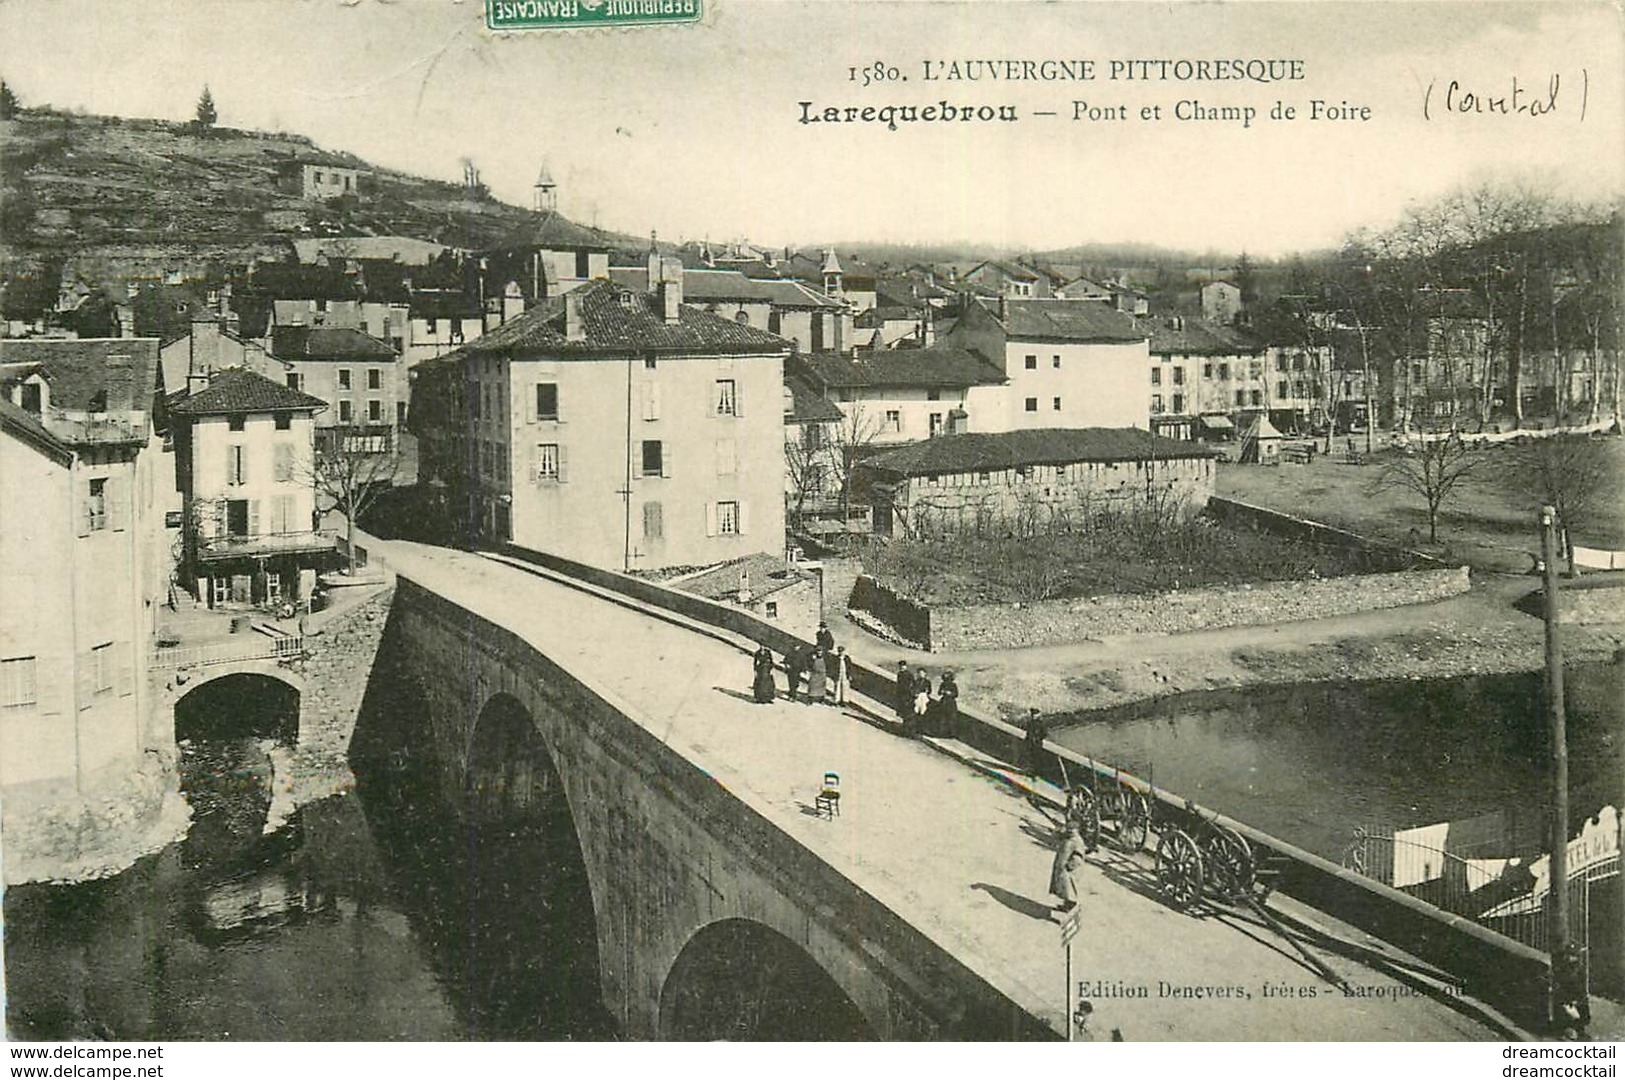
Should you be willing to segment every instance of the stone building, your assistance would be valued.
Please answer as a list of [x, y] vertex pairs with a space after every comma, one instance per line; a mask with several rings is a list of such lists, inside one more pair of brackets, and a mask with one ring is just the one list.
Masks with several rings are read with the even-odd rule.
[[888, 536], [937, 537], [970, 532], [987, 535], [1030, 535], [1074, 527], [1095, 513], [1141, 509], [1187, 517], [1202, 510], [1214, 491], [1214, 453], [1192, 443], [1162, 438], [1134, 428], [1111, 428], [1026, 430], [993, 434], [966, 434], [929, 440], [868, 457], [858, 464], [853, 482], [874, 507], [874, 532]]

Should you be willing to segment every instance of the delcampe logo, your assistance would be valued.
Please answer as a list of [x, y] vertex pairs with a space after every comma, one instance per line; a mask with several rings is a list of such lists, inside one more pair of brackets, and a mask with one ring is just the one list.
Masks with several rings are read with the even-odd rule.
[[486, 20], [488, 28], [495, 30], [549, 29], [643, 25], [699, 21], [704, 0], [486, 0]]

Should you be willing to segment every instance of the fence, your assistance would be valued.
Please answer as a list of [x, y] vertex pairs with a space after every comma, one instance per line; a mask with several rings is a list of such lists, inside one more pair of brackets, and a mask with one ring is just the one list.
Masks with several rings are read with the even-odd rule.
[[193, 646], [157, 647], [151, 661], [153, 669], [175, 669], [261, 659], [283, 660], [301, 657], [304, 652], [304, 638], [297, 635], [271, 635], [251, 634], [239, 640], [222, 641]]

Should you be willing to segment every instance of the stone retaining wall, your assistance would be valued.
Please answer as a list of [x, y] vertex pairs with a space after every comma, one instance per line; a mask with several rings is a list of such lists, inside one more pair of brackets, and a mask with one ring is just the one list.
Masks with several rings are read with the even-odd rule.
[[1467, 567], [1459, 567], [1201, 589], [1146, 595], [1116, 595], [1023, 604], [934, 609], [931, 614], [930, 637], [933, 652], [1010, 648], [1059, 644], [1108, 637], [1172, 633], [1240, 626], [1261, 625], [1348, 614], [1440, 600], [1465, 592], [1469, 587]]

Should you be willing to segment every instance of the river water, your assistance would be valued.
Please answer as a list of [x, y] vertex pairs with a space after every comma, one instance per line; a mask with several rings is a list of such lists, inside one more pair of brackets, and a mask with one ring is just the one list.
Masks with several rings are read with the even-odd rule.
[[[79, 885], [12, 887], [3, 897], [9, 1030], [18, 1038], [321, 1040], [603, 1039], [615, 1035], [598, 1002], [597, 961], [584, 871], [566, 818], [468, 830], [423, 794], [431, 785], [409, 773], [361, 774], [357, 792], [305, 806], [270, 836], [262, 834], [270, 801], [270, 740], [245, 735], [184, 745], [184, 785], [197, 818], [188, 838], [112, 879]], [[1421, 825], [1514, 806], [1539, 814], [1544, 803], [1545, 733], [1539, 676], [1498, 676], [1455, 680], [1306, 685], [1194, 694], [1076, 717], [1055, 738], [1335, 860], [1355, 825]], [[1577, 668], [1570, 675], [1569, 731], [1576, 821], [1612, 799], [1622, 770], [1620, 668]]]

